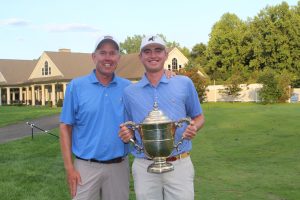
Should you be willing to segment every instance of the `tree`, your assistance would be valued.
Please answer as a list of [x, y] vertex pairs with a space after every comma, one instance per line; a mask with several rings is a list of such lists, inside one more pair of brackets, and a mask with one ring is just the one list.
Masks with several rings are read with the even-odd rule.
[[120, 46], [120, 50], [122, 54], [125, 54], [136, 53], [140, 51], [140, 47], [142, 39], [145, 36], [143, 35], [135, 35], [131, 37], [128, 36], [123, 43], [121, 41]]
[[261, 74], [258, 79], [258, 82], [263, 84], [263, 86], [258, 93], [262, 102], [265, 103], [275, 103], [279, 102], [279, 99], [281, 95], [282, 95], [280, 90], [278, 87], [278, 81], [276, 78], [274, 70], [268, 69], [261, 73]]
[[206, 98], [206, 88], [208, 85], [208, 78], [203, 76], [199, 73], [199, 67], [192, 66], [190, 63], [189, 65], [184, 68], [180, 69], [179, 74], [187, 76], [193, 81], [195, 87], [198, 94], [198, 95], [200, 102], [204, 102]]
[[235, 14], [225, 13], [221, 18], [213, 27], [210, 35], [210, 39], [207, 48], [206, 53], [208, 60], [205, 70], [210, 77], [216, 80], [227, 80], [232, 74], [232, 67], [234, 66], [242, 68], [241, 56], [240, 55], [241, 43], [244, 33], [243, 31], [245, 26], [246, 26], [244, 22], [238, 18]]
[[207, 63], [207, 58], [205, 53], [207, 46], [205, 44], [201, 43], [200, 43], [198, 44], [197, 44], [193, 47], [191, 52], [190, 54], [191, 62], [195, 64], [196, 65], [205, 66]]
[[219, 92], [222, 94], [232, 97], [233, 101], [239, 96], [240, 96], [240, 92], [242, 89], [240, 87], [241, 80], [242, 78], [238, 75], [234, 75], [230, 77], [230, 78], [225, 85], [225, 88]]
[[296, 9], [290, 9], [288, 3], [284, 2], [279, 5], [267, 7], [264, 9], [252, 20], [250, 25], [252, 42], [250, 45], [252, 50], [253, 57], [249, 64], [249, 68], [262, 70], [266, 68], [271, 68], [278, 72], [286, 69], [290, 72], [296, 73], [300, 71], [300, 33], [300, 16]]

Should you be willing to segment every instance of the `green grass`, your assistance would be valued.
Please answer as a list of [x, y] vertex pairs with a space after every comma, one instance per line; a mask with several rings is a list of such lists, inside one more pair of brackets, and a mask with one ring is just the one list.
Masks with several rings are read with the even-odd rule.
[[61, 108], [52, 108], [44, 106], [39, 107], [25, 106], [0, 106], [0, 127], [1, 127], [19, 122], [27, 120], [35, 119], [40, 117], [55, 114], [61, 112]]
[[[206, 119], [205, 127], [201, 130], [193, 141], [192, 159], [195, 167], [195, 200], [300, 200], [300, 104], [285, 104], [267, 105], [239, 103], [210, 103], [203, 105]], [[32, 141], [30, 137], [24, 139], [7, 143], [0, 145], [0, 199], [11, 200], [19, 199], [64, 200], [69, 199], [68, 189], [66, 183], [63, 165], [58, 140], [54, 137], [45, 134], [34, 137]], [[133, 184], [131, 179], [131, 188], [130, 199], [134, 200]], [[52, 132], [58, 135], [58, 129]]]

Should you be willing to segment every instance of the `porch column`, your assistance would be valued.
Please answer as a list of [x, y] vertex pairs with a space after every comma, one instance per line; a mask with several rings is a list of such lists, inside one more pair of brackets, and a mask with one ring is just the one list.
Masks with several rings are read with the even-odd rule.
[[52, 84], [52, 88], [51, 95], [52, 106], [56, 106], [56, 97], [55, 84]]
[[10, 105], [11, 101], [10, 103], [10, 87], [5, 88], [7, 89], [7, 105]]
[[63, 83], [63, 98], [64, 100], [66, 89], [67, 83]]
[[30, 97], [29, 92], [29, 86], [27, 86], [26, 89], [26, 103], [25, 101], [26, 105], [29, 105], [29, 95]]
[[31, 96], [32, 106], [35, 106], [35, 87], [33, 84], [31, 87]]
[[42, 100], [42, 106], [46, 105], [45, 104], [45, 86], [43, 83], [41, 86], [42, 94], [42, 98], [41, 96]]
[[22, 104], [23, 100], [23, 88], [21, 87], [19, 87], [19, 100]]

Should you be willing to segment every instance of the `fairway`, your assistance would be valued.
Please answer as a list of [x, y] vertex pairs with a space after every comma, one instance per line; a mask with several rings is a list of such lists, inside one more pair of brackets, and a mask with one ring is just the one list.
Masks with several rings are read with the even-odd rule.
[[[193, 149], [191, 155], [195, 169], [195, 200], [295, 200], [300, 199], [300, 126], [300, 104], [285, 104], [265, 105], [246, 103], [205, 103], [203, 107], [206, 120], [204, 128], [198, 132], [198, 136], [193, 141]], [[10, 200], [21, 199], [44, 200], [48, 199], [63, 200], [69, 199], [68, 189], [66, 184], [62, 159], [60, 153], [58, 139], [48, 135], [40, 135], [31, 140], [30, 137], [0, 145], [0, 193], [1, 199]], [[131, 179], [131, 190], [130, 199], [134, 200], [133, 184]], [[53, 130], [53, 133], [58, 134], [58, 130]]]
[[43, 106], [38, 106], [34, 107], [30, 106], [0, 106], [0, 127], [1, 127], [19, 122], [38, 118], [43, 116], [52, 115], [60, 112], [62, 108], [54, 108]]

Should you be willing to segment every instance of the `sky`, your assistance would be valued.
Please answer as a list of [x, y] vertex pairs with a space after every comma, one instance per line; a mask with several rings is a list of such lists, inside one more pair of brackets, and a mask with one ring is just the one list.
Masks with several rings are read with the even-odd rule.
[[[124, 42], [126, 38], [136, 35], [162, 34], [166, 37], [167, 41], [174, 41], [180, 44], [181, 47], [186, 47], [190, 49], [195, 45], [199, 43], [203, 43], [207, 44], [212, 26], [226, 13], [236, 14], [240, 19], [244, 20], [255, 17], [260, 11], [268, 6], [274, 6], [283, 2], [279, 0], [187, 0], [183, 1], [179, 0], [153, 0], [149, 1], [135, 0], [108, 0], [106, 1], [98, 0], [8, 0], [0, 0], [0, 59], [9, 59], [28, 60], [37, 59], [45, 51], [57, 51], [62, 48], [67, 48], [74, 52], [91, 53], [94, 49], [97, 38], [104, 34], [110, 34], [116, 37], [120, 42]], [[296, 6], [299, 0], [285, 0], [291, 6]]]

